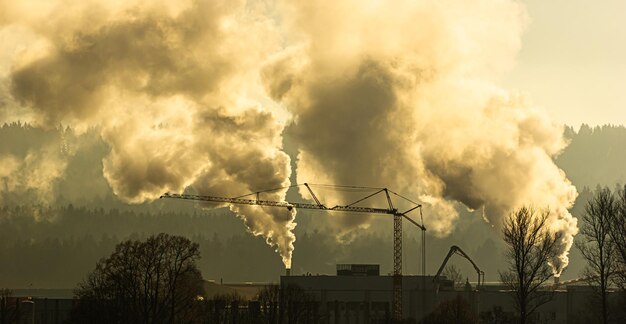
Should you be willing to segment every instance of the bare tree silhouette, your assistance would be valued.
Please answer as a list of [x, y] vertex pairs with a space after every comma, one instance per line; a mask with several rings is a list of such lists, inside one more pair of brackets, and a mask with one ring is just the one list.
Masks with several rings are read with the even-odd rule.
[[119, 244], [111, 256], [98, 262], [95, 269], [79, 286], [75, 294], [81, 299], [72, 317], [77, 322], [104, 323], [171, 323], [192, 322], [196, 317], [198, 297], [204, 293], [201, 275], [194, 262], [199, 258], [198, 245], [183, 237], [160, 234], [150, 237], [145, 241], [126, 241]]
[[609, 315], [608, 308], [608, 289], [611, 277], [617, 269], [617, 264], [615, 261], [615, 245], [611, 239], [610, 235], [613, 220], [616, 216], [617, 210], [617, 203], [609, 188], [602, 188], [598, 187], [593, 196], [587, 203], [585, 207], [585, 212], [580, 219], [582, 222], [579, 233], [582, 235], [582, 239], [576, 242], [576, 246], [587, 261], [586, 275], [590, 278], [596, 291], [601, 311], [600, 317], [603, 323], [607, 324]]
[[510, 287], [518, 311], [520, 323], [525, 324], [537, 308], [552, 299], [553, 291], [542, 286], [552, 275], [552, 270], [548, 261], [557, 255], [556, 245], [559, 235], [550, 231], [546, 222], [549, 215], [549, 210], [538, 213], [532, 208], [524, 206], [510, 214], [505, 220], [502, 229], [505, 243], [507, 244], [506, 255], [509, 265], [508, 269], [500, 274], [501, 281]]

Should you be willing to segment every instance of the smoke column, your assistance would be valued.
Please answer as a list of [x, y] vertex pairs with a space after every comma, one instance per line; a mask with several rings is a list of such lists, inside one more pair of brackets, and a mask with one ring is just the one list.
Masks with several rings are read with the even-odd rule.
[[[63, 2], [0, 1], [0, 33], [16, 47], [3, 50], [3, 82], [0, 93], [8, 104], [0, 106], [0, 117], [29, 116], [39, 127], [52, 127], [62, 122], [80, 128], [97, 127], [112, 150], [104, 161], [104, 174], [115, 194], [132, 203], [154, 200], [165, 191], [180, 192], [190, 186], [200, 193], [228, 196], [289, 185], [290, 157], [281, 149], [284, 132], [298, 144], [296, 177], [299, 181], [388, 187], [424, 201], [425, 224], [434, 234], [447, 235], [453, 230], [460, 206], [484, 211], [485, 219], [497, 227], [508, 213], [524, 204], [551, 208], [550, 226], [561, 233], [561, 255], [552, 262], [556, 276], [567, 266], [567, 255], [577, 231], [576, 220], [567, 212], [578, 193], [552, 159], [565, 147], [562, 129], [520, 95], [498, 87], [498, 80], [513, 67], [527, 19], [523, 4], [513, 0], [329, 1], [107, 1], [89, 0], [70, 4]], [[294, 239], [295, 213], [251, 206], [231, 206], [254, 235], [262, 235], [280, 254], [286, 267], [290, 267]], [[370, 225], [369, 217], [334, 217], [342, 232]], [[324, 193], [321, 199], [342, 201], [341, 193]], [[267, 199], [284, 200], [286, 191], [269, 194]]]
[[[561, 234], [560, 256], [551, 261], [555, 274], [559, 275], [568, 262], [567, 255], [577, 231], [576, 220], [567, 212], [578, 193], [552, 159], [565, 147], [562, 127], [551, 122], [544, 112], [532, 107], [523, 97], [496, 86], [497, 79], [512, 68], [527, 18], [523, 6], [517, 1], [457, 1], [354, 1], [288, 1], [284, 6], [291, 38], [300, 41], [280, 54], [264, 70], [265, 83], [269, 93], [290, 108], [295, 117], [295, 125], [288, 130], [300, 147], [297, 163], [298, 182], [319, 178], [328, 183], [351, 184], [355, 183], [392, 188], [420, 198], [425, 204], [425, 224], [433, 233], [443, 235], [450, 233], [458, 216], [454, 205], [459, 203], [470, 209], [483, 209], [486, 220], [498, 227], [505, 216], [525, 203], [551, 210], [550, 226]], [[363, 217], [343, 217], [336, 221], [346, 229], [365, 226], [371, 220]], [[328, 193], [323, 199], [342, 199]]]
[[[20, 52], [13, 55], [5, 85], [1, 89], [11, 89], [7, 97], [33, 112], [33, 122], [41, 127], [52, 127], [62, 123], [81, 129], [96, 126], [112, 149], [104, 161], [103, 173], [116, 195], [133, 204], [155, 199], [165, 192], [180, 192], [190, 186], [200, 193], [229, 196], [274, 187], [289, 186], [290, 157], [282, 151], [282, 131], [289, 115], [264, 94], [258, 71], [265, 59], [279, 49], [279, 39], [264, 5], [239, 1], [86, 1], [82, 2], [51, 1], [47, 3], [2, 1], [0, 6], [2, 29], [8, 39], [13, 32], [27, 35], [30, 42], [6, 50]], [[252, 234], [264, 236], [269, 244], [276, 247], [286, 266], [290, 266], [294, 239], [293, 230], [295, 213], [262, 209], [257, 207], [231, 207], [243, 220]], [[266, 198], [284, 200], [285, 190]], [[20, 167], [8, 162], [8, 172]], [[13, 161], [9, 156], [2, 161]]]

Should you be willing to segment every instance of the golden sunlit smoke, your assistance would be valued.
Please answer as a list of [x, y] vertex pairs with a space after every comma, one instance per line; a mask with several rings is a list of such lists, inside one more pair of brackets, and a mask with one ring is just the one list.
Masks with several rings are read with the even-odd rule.
[[[298, 43], [287, 49], [263, 70], [268, 93], [289, 107], [295, 116], [295, 125], [288, 130], [300, 148], [297, 173], [299, 182], [322, 178], [331, 183], [348, 184], [365, 182], [369, 185], [393, 188], [421, 198], [428, 215], [424, 220], [431, 233], [446, 235], [452, 231], [458, 215], [453, 204], [459, 202], [471, 209], [483, 208], [488, 221], [497, 226], [510, 211], [525, 204], [552, 208], [551, 226], [562, 234], [560, 256], [551, 262], [557, 276], [567, 264], [567, 255], [577, 230], [576, 221], [568, 212], [577, 194], [575, 189], [552, 160], [565, 146], [562, 127], [551, 122], [545, 113], [534, 108], [521, 97], [496, 86], [496, 80], [512, 68], [526, 22], [525, 10], [519, 2], [474, 0], [470, 1], [354, 1], [289, 1], [283, 5], [288, 14], [285, 28]], [[358, 228], [370, 221], [367, 217], [334, 218], [345, 228]], [[320, 194], [323, 199], [336, 199], [337, 194]]]
[[[497, 86], [498, 80], [513, 67], [527, 19], [522, 3], [510, 0], [278, 1], [272, 4], [260, 1], [87, 1], [73, 4], [51, 1], [39, 11], [29, 2], [0, 1], [0, 23], [7, 28], [23, 28], [33, 35], [33, 42], [12, 59], [9, 84], [1, 86], [19, 106], [31, 108], [34, 121], [44, 128], [64, 123], [80, 127], [98, 126], [111, 151], [104, 161], [104, 175], [116, 194], [131, 203], [153, 200], [166, 191], [179, 192], [190, 186], [200, 193], [229, 196], [289, 185], [290, 157], [281, 149], [284, 131], [298, 146], [297, 176], [298, 180], [388, 187], [419, 198], [425, 205], [425, 225], [436, 235], [449, 235], [459, 215], [455, 209], [460, 203], [470, 209], [484, 209], [486, 219], [497, 227], [510, 211], [524, 204], [552, 208], [551, 227], [562, 233], [561, 255], [551, 262], [557, 275], [564, 269], [577, 226], [568, 211], [578, 193], [552, 159], [565, 147], [561, 129], [522, 97]], [[278, 250], [287, 268], [291, 266], [295, 212], [248, 206], [231, 206], [254, 235], [261, 235]], [[342, 232], [370, 225], [368, 217], [335, 217]], [[284, 200], [286, 190], [268, 194], [267, 199]], [[322, 199], [342, 201], [341, 194], [322, 193]]]
[[[46, 46], [27, 47], [12, 63], [9, 88], [12, 98], [35, 113], [33, 121], [42, 127], [52, 127], [61, 123], [80, 128], [99, 127], [102, 137], [112, 148], [103, 161], [103, 172], [114, 193], [124, 200], [135, 204], [155, 199], [165, 192], [180, 192], [190, 186], [200, 193], [219, 195], [235, 195], [289, 184], [290, 159], [282, 150], [281, 134], [285, 121], [285, 113], [264, 94], [257, 72], [265, 58], [280, 49], [273, 22], [263, 5], [241, 1], [192, 1], [89, 1], [73, 3], [49, 1], [44, 11], [37, 11], [31, 3], [0, 2], [1, 11], [12, 13], [1, 18], [8, 26], [20, 25]], [[263, 235], [269, 244], [276, 247], [286, 266], [290, 266], [294, 240], [295, 212], [233, 207], [254, 235]], [[284, 200], [285, 191], [272, 194], [274, 199]]]

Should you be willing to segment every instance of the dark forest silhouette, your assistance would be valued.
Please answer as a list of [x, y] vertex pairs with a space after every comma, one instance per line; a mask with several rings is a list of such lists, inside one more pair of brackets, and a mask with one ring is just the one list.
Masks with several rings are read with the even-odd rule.
[[[231, 281], [275, 281], [284, 270], [279, 257], [262, 239], [246, 233], [244, 225], [226, 209], [199, 210], [187, 202], [160, 201], [137, 205], [128, 205], [113, 195], [102, 175], [102, 159], [109, 149], [94, 129], [78, 134], [70, 128], [60, 126], [46, 131], [19, 122], [0, 126], [0, 154], [10, 154], [21, 160], [32, 152], [51, 151], [67, 159], [65, 176], [51, 183], [51, 194], [46, 196], [31, 188], [8, 189], [8, 178], [0, 178], [0, 235], [3, 239], [0, 251], [4, 266], [0, 268], [0, 287], [54, 287], [71, 288], [92, 268], [97, 260], [110, 254], [117, 243], [128, 238], [140, 239], [162, 232], [185, 236], [198, 243], [203, 257], [197, 264], [206, 279]], [[556, 160], [581, 193], [571, 213], [579, 217], [584, 211], [584, 204], [592, 194], [590, 189], [599, 184], [614, 187], [626, 179], [626, 153], [621, 146], [626, 140], [626, 127], [619, 126], [590, 127], [583, 125], [578, 132], [568, 126], [564, 133], [571, 143]], [[391, 232], [384, 229], [377, 231], [360, 231], [348, 239], [353, 241], [346, 245], [337, 244], [334, 235], [316, 221], [318, 214], [299, 211], [297, 222], [294, 261], [294, 272], [333, 273], [335, 263], [356, 262], [380, 263], [383, 274], [390, 271]], [[483, 268], [494, 270], [486, 271], [486, 280], [497, 280], [497, 269], [504, 268], [504, 260], [491, 257], [502, 254], [503, 246], [498, 232], [494, 231], [475, 214], [461, 211], [460, 221], [452, 235], [443, 239], [428, 237], [428, 271], [432, 273], [438, 261], [451, 244], [463, 245]], [[405, 243], [405, 272], [416, 273], [419, 241], [415, 233], [407, 232]], [[570, 266], [563, 275], [577, 278], [585, 264], [579, 253], [572, 248]], [[463, 263], [458, 263], [461, 273], [467, 277], [473, 270]], [[255, 266], [254, 274], [246, 270]]]

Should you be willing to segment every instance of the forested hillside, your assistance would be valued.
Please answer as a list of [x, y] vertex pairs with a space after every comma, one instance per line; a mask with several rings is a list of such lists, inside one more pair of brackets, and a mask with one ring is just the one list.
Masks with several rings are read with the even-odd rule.
[[[278, 255], [260, 238], [247, 233], [242, 222], [226, 209], [201, 209], [186, 201], [159, 201], [138, 205], [128, 205], [113, 194], [102, 174], [102, 160], [109, 149], [94, 130], [77, 131], [61, 126], [54, 129], [44, 130], [17, 123], [0, 126], [0, 275], [0, 287], [73, 287], [95, 264], [97, 260], [110, 254], [116, 243], [127, 238], [142, 238], [154, 233], [164, 232], [186, 236], [200, 244], [202, 257], [199, 265], [206, 279], [233, 281], [276, 281], [284, 271]], [[382, 223], [378, 229], [359, 230], [339, 244], [332, 232], [325, 230], [324, 223], [316, 221], [320, 214], [300, 211], [297, 220], [294, 266], [294, 272], [333, 273], [335, 262], [380, 263], [382, 272], [391, 271], [391, 224]], [[572, 211], [574, 215], [580, 213], [591, 189], [598, 185], [614, 186], [626, 182], [626, 127], [620, 126], [589, 127], [584, 125], [577, 131], [569, 126], [564, 133], [571, 143], [555, 160], [578, 188], [580, 196]], [[430, 273], [434, 272], [452, 244], [460, 245], [485, 269], [487, 280], [497, 280], [497, 269], [502, 266], [501, 249], [502, 244], [498, 233], [482, 220], [478, 212], [472, 213], [460, 208], [461, 218], [454, 232], [447, 238], [428, 237], [427, 267]], [[404, 269], [405, 273], [416, 273], [418, 269], [419, 232], [408, 226], [405, 231]], [[564, 277], [577, 277], [583, 266], [573, 247], [571, 264]], [[470, 267], [462, 261], [457, 261], [464, 275], [471, 279], [474, 275]], [[34, 186], [33, 177], [47, 179], [45, 188]]]
[[594, 187], [599, 184], [612, 187], [618, 183], [626, 183], [626, 128], [622, 126], [614, 126], [590, 127], [583, 124], [577, 133], [572, 127], [566, 127], [565, 136], [570, 142], [567, 148], [557, 157], [556, 162], [566, 173], [569, 179], [581, 190], [583, 186]]

